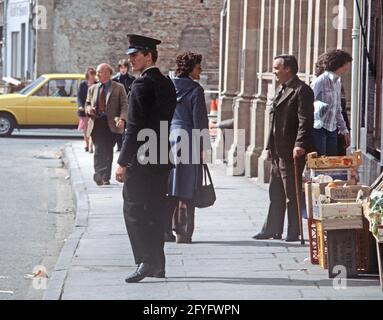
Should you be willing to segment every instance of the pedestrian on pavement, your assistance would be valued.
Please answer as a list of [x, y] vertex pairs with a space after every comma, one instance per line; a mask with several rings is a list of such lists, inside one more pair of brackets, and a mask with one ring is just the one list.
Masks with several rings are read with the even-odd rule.
[[[326, 52], [319, 56], [318, 60], [316, 64], [316, 69], [315, 76], [318, 77], [322, 75], [326, 70], [328, 62], [330, 61], [328, 57], [329, 54], [333, 54], [331, 52]], [[337, 134], [337, 155], [340, 156], [346, 155], [346, 150], [349, 145], [347, 142], [347, 137], [338, 131]], [[345, 96], [345, 92], [343, 84], [341, 87], [341, 105], [342, 115], [345, 122], [347, 130], [350, 132], [351, 128], [349, 119], [346, 107], [347, 103]]]
[[[176, 243], [191, 243], [194, 227], [195, 206], [193, 201], [197, 184], [201, 183], [202, 175], [202, 165], [203, 151], [211, 148], [210, 139], [207, 133], [207, 143], [198, 143], [193, 138], [192, 129], [204, 130], [208, 133], [208, 119], [207, 110], [204, 93], [204, 89], [198, 83], [202, 70], [201, 65], [202, 59], [202, 55], [191, 52], [185, 52], [177, 57], [176, 64], [176, 77], [172, 79], [176, 89], [177, 97], [177, 106], [171, 123], [170, 134], [170, 142], [173, 154], [173, 162], [175, 166], [171, 171], [169, 178], [169, 195], [172, 199], [173, 206], [172, 227], [176, 234]], [[179, 146], [185, 142], [181, 138], [183, 132], [187, 132], [188, 136], [188, 159], [183, 158], [178, 152], [183, 149]], [[199, 164], [193, 161], [193, 155], [198, 155]], [[177, 164], [177, 157], [182, 161]]]
[[[129, 38], [128, 59], [133, 71], [142, 74], [132, 83], [129, 99], [128, 118], [125, 137], [118, 161], [119, 166], [116, 172], [116, 180], [124, 183], [123, 193], [124, 203], [124, 215], [126, 226], [133, 252], [137, 270], [128, 276], [125, 281], [129, 283], [138, 282], [149, 276], [165, 278], [164, 229], [164, 224], [166, 212], [167, 192], [167, 185], [170, 167], [169, 162], [169, 146], [168, 137], [170, 124], [176, 105], [176, 94], [174, 86], [170, 79], [164, 76], [155, 65], [158, 56], [157, 47], [162, 41], [142, 36], [130, 34]], [[144, 131], [149, 134], [155, 132], [157, 146], [154, 150], [149, 147], [141, 146], [146, 142], [139, 140], [138, 134]], [[156, 159], [147, 159], [145, 149], [150, 153], [154, 153]], [[160, 132], [161, 126], [168, 130], [161, 130], [162, 136]], [[165, 155], [166, 159], [162, 159], [161, 155]]]
[[346, 51], [338, 49], [327, 52], [321, 57], [319, 63], [323, 65], [324, 71], [310, 84], [314, 92], [315, 106], [314, 120], [313, 141], [315, 151], [317, 151], [319, 155], [334, 156], [338, 155], [338, 132], [344, 136], [345, 149], [350, 145], [350, 137], [345, 120], [342, 114], [342, 89], [341, 76], [348, 72], [352, 58]]
[[[130, 87], [133, 82], [136, 78], [129, 74], [129, 64], [128, 60], [124, 59], [123, 59], [119, 61], [118, 69], [119, 67], [119, 73], [116, 74], [112, 79], [112, 80], [120, 83], [124, 85], [127, 96], [129, 93]], [[116, 134], [117, 151], [120, 151], [122, 146], [122, 142], [124, 137], [124, 133], [122, 134]], [[125, 127], [124, 130], [125, 132]]]
[[[287, 206], [288, 224], [286, 242], [299, 241], [299, 219], [295, 187], [294, 158], [298, 165], [298, 176], [301, 178], [305, 163], [305, 154], [310, 151], [312, 142], [312, 133], [314, 114], [314, 97], [312, 89], [297, 77], [298, 67], [296, 58], [291, 55], [279, 55], [274, 60], [273, 66], [277, 81], [279, 82], [278, 93], [274, 99], [271, 113], [272, 121], [267, 146], [268, 156], [272, 163], [271, 175], [269, 188], [270, 204], [267, 218], [263, 226], [262, 231], [252, 238], [257, 239], [281, 239], [282, 235], [286, 208]], [[299, 180], [298, 185], [303, 184]]]
[[86, 103], [86, 109], [87, 113], [90, 117], [88, 125], [88, 136], [91, 136], [95, 147], [94, 160], [94, 171], [95, 169], [94, 180], [97, 185], [110, 185], [111, 174], [113, 158], [113, 148], [115, 144], [115, 134], [123, 132], [127, 116], [127, 98], [124, 86], [111, 80], [113, 70], [110, 65], [104, 63], [97, 66], [97, 76], [100, 82], [94, 85], [89, 88]]
[[79, 86], [77, 95], [78, 109], [77, 113], [79, 120], [78, 130], [83, 132], [84, 136], [85, 147], [85, 151], [88, 152], [93, 153], [93, 145], [91, 137], [87, 136], [88, 121], [89, 119], [86, 114], [85, 111], [86, 100], [89, 87], [90, 87], [96, 83], [96, 70], [92, 67], [88, 67], [85, 73], [86, 80], [82, 81]]

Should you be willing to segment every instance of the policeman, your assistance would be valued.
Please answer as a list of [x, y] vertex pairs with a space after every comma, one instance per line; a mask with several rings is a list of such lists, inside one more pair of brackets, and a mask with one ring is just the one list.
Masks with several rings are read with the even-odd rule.
[[[176, 105], [176, 92], [171, 80], [163, 75], [155, 64], [158, 57], [157, 47], [162, 41], [138, 35], [129, 34], [128, 60], [134, 72], [139, 72], [140, 76], [132, 84], [129, 99], [128, 118], [126, 130], [126, 135], [118, 161], [119, 165], [116, 172], [116, 180], [124, 183], [123, 193], [124, 203], [124, 216], [126, 226], [133, 252], [137, 270], [127, 277], [125, 281], [129, 283], [139, 282], [146, 277], [152, 277], [165, 278], [164, 230], [163, 221], [165, 220], [167, 183], [170, 168], [169, 164], [160, 163], [160, 154], [169, 154], [168, 150], [161, 150], [161, 148], [169, 148], [167, 135], [160, 136], [161, 121], [166, 123], [168, 132]], [[156, 152], [157, 161], [142, 161], [139, 152], [146, 146], [141, 146], [146, 142], [138, 141], [138, 133], [145, 129], [155, 131], [158, 147], [148, 152]]]

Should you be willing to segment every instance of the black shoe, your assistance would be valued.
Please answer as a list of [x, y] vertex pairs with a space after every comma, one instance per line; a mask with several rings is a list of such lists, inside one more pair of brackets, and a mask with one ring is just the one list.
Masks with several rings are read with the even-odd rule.
[[127, 283], [134, 283], [138, 282], [151, 275], [153, 272], [151, 265], [147, 263], [142, 263], [138, 265], [137, 270], [126, 278], [125, 281]]
[[300, 241], [300, 237], [298, 236], [287, 236], [285, 240], [287, 242], [295, 242]]
[[252, 237], [252, 238], [256, 240], [262, 240], [273, 239], [278, 240], [282, 239], [282, 238], [281, 234], [274, 234], [262, 233], [262, 232]]
[[161, 278], [165, 278], [165, 270], [163, 269], [157, 269], [159, 270], [154, 270], [153, 272], [148, 275], [148, 277]]
[[100, 186], [104, 184], [104, 181], [102, 177], [99, 173], [95, 173], [93, 177], [94, 180], [98, 186]]
[[107, 181], [103, 181], [103, 185], [110, 185], [111, 184], [109, 180], [105, 180]]

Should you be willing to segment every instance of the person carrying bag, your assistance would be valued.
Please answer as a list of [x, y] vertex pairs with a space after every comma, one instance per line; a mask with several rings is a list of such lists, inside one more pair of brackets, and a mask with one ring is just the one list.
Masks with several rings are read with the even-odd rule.
[[[176, 77], [172, 79], [176, 89], [177, 99], [177, 106], [171, 123], [169, 140], [171, 147], [174, 160], [174, 168], [170, 171], [168, 194], [171, 203], [170, 207], [168, 220], [165, 224], [172, 229], [165, 232], [165, 240], [170, 241], [174, 238], [173, 231], [177, 234], [175, 239], [177, 243], [191, 243], [194, 230], [194, 225], [195, 207], [205, 207], [209, 203], [207, 193], [211, 194], [211, 190], [206, 192], [206, 190], [212, 187], [208, 186], [202, 182], [205, 176], [211, 178], [206, 165], [201, 164], [201, 161], [194, 161], [202, 158], [203, 151], [211, 148], [210, 137], [208, 134], [208, 119], [204, 91], [197, 81], [200, 77], [202, 71], [201, 66], [202, 56], [191, 52], [185, 52], [177, 57], [177, 64]], [[194, 136], [194, 132], [204, 133], [204, 129], [207, 134], [207, 139], [203, 139], [203, 145], [197, 143], [201, 136]], [[182, 154], [180, 158], [179, 153], [180, 149]]]

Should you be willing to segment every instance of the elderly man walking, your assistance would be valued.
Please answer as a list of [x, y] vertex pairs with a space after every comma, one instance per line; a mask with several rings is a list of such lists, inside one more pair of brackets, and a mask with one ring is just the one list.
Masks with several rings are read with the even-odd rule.
[[111, 80], [113, 70], [110, 65], [103, 63], [98, 66], [96, 71], [99, 79], [98, 83], [89, 88], [86, 103], [86, 112], [90, 117], [87, 135], [91, 136], [95, 147], [94, 160], [94, 171], [95, 169], [94, 180], [98, 186], [110, 184], [113, 157], [113, 149], [115, 142], [115, 138], [116, 134], [122, 134], [124, 129], [125, 124], [127, 117], [127, 96], [123, 85]]
[[[273, 104], [272, 115], [272, 120], [267, 147], [272, 165], [270, 184], [269, 188], [270, 204], [267, 218], [261, 232], [252, 238], [257, 239], [281, 239], [282, 235], [286, 208], [287, 206], [288, 223], [286, 242], [299, 241], [299, 220], [297, 200], [297, 195], [295, 189], [294, 158], [298, 166], [298, 176], [301, 178], [305, 163], [305, 155], [312, 147], [312, 132], [314, 120], [314, 94], [310, 87], [297, 77], [298, 65], [296, 58], [291, 55], [280, 55], [275, 58], [273, 66], [276, 78], [280, 85]], [[298, 181], [299, 187], [302, 182]]]

